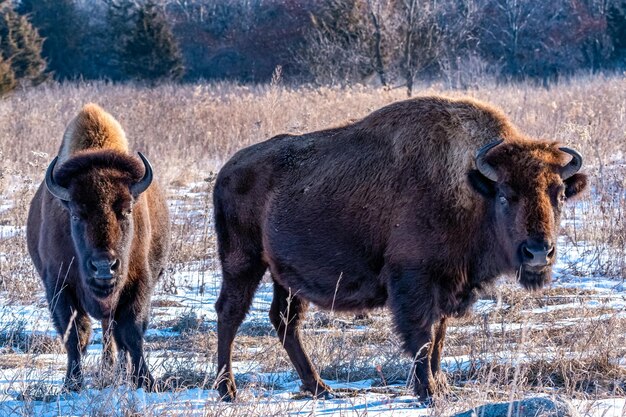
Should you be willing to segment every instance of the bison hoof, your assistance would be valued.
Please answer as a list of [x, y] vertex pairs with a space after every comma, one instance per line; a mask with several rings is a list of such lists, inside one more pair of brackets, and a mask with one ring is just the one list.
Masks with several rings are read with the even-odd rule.
[[417, 383], [414, 387], [414, 394], [421, 403], [429, 407], [433, 405], [436, 398], [439, 397], [444, 396], [449, 393], [449, 388], [445, 374], [439, 371], [434, 374], [432, 379], [426, 384]]
[[157, 384], [154, 379], [150, 374], [145, 374], [147, 375], [139, 376], [133, 375], [132, 381], [137, 389], [143, 388], [146, 392], [157, 392], [158, 388]]
[[172, 390], [173, 386], [171, 381], [167, 380], [168, 381], [161, 379], [156, 379], [153, 383], [151, 387], [146, 388], [149, 392], [160, 393]]
[[220, 395], [220, 400], [224, 402], [232, 402], [236, 400], [236, 392], [227, 392], [223, 394], [221, 392]]
[[151, 379], [146, 381], [143, 385], [144, 390], [148, 392], [153, 392], [157, 393], [163, 391], [164, 384], [162, 384], [158, 381], [155, 380], [151, 378]]
[[448, 394], [450, 390], [447, 379], [447, 378], [444, 372], [439, 371], [435, 373], [433, 377], [435, 390], [438, 395], [444, 395]]
[[413, 390], [415, 395], [419, 401], [430, 405], [433, 394], [432, 386], [435, 384], [430, 384], [416, 383]]
[[218, 385], [218, 390], [221, 401], [227, 402], [231, 402], [235, 401], [237, 396], [236, 389], [234, 383], [223, 382]]
[[70, 377], [66, 377], [66, 378], [63, 385], [63, 391], [68, 392], [76, 392], [81, 391], [81, 390], [83, 386], [83, 378], [79, 376], [74, 376]]
[[302, 385], [300, 391], [313, 397], [319, 399], [332, 399], [334, 396], [334, 394], [329, 386], [320, 381], [320, 382], [315, 385], [309, 386]]

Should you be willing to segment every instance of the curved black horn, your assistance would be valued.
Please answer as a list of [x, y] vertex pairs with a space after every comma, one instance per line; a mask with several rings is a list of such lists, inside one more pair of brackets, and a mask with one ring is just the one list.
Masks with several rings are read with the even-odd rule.
[[560, 174], [563, 180], [564, 180], [572, 176], [579, 171], [583, 163], [583, 159], [580, 153], [570, 148], [564, 147], [560, 147], [559, 149], [564, 152], [572, 156], [572, 158], [570, 162], [560, 169]]
[[484, 158], [489, 151], [500, 144], [504, 141], [504, 139], [500, 139], [489, 143], [480, 148], [476, 153], [475, 158], [475, 163], [478, 170], [481, 174], [492, 181], [496, 182], [498, 179], [498, 175], [494, 167], [487, 163]]
[[145, 172], [143, 178], [136, 183], [130, 186], [130, 190], [131, 194], [135, 197], [139, 196], [143, 192], [149, 187], [153, 179], [153, 173], [152, 168], [150, 163], [144, 155], [140, 152], [137, 153], [143, 162], [145, 168]]
[[63, 201], [70, 201], [71, 197], [68, 189], [61, 186], [55, 182], [53, 175], [54, 168], [58, 159], [57, 155], [52, 161], [47, 169], [45, 179], [45, 183], [47, 188], [52, 195], [59, 199]]

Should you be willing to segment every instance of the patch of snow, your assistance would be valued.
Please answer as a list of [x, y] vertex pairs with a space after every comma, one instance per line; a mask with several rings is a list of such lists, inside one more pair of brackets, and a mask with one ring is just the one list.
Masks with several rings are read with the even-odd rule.
[[622, 417], [626, 416], [626, 398], [610, 398], [608, 399], [603, 399], [590, 401], [588, 400], [573, 400], [572, 402], [578, 409], [582, 417]]
[[25, 230], [25, 228], [26, 227], [22, 226], [0, 225], [0, 239], [5, 239], [22, 234]]

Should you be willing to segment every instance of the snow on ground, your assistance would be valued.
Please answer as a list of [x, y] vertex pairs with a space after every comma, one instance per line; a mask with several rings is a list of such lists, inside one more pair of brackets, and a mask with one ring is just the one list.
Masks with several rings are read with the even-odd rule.
[[621, 417], [626, 416], [626, 398], [613, 398], [611, 399], [593, 401], [573, 401], [574, 404], [580, 412], [582, 416], [605, 417]]
[[[28, 414], [37, 416], [80, 415], [81, 410], [97, 408], [104, 401], [110, 409], [130, 407], [149, 413], [186, 413], [191, 416], [201, 416], [215, 408], [224, 407], [217, 399], [217, 391], [194, 389], [158, 394], [129, 390], [124, 388], [99, 390], [89, 389], [81, 393], [55, 396], [48, 401], [25, 401], [22, 397], [26, 391], [32, 391], [33, 384], [46, 385], [46, 390], [61, 386], [64, 373], [65, 353], [36, 355], [37, 362], [49, 365], [35, 369], [28, 366], [0, 369], [0, 416]], [[235, 373], [248, 375], [248, 380], [272, 378], [276, 383], [272, 392], [262, 389], [243, 389], [241, 395], [244, 399], [232, 407], [243, 409], [251, 407], [261, 414], [278, 412], [285, 415], [352, 416], [363, 415], [366, 411], [368, 416], [411, 416], [429, 415], [429, 410], [409, 396], [400, 395], [402, 386], [389, 386], [389, 393], [378, 393], [369, 380], [343, 384], [339, 381], [326, 381], [335, 389], [359, 390], [359, 395], [327, 400], [293, 399], [299, 389], [299, 381], [293, 372], [286, 372], [281, 375], [267, 376], [255, 369], [260, 364], [243, 361], [234, 363]], [[185, 271], [177, 274], [178, 294], [157, 295], [156, 299], [176, 307], [154, 307], [152, 324], [147, 336], [178, 336], [178, 333], [158, 325], [176, 319], [186, 312], [192, 311], [212, 328], [216, 319], [213, 306], [217, 298], [219, 289], [219, 276], [217, 272]], [[0, 329], [10, 329], [17, 326], [29, 334], [55, 335], [42, 293], [38, 302], [28, 305], [8, 307], [6, 300], [0, 300], [6, 307], [0, 311]], [[626, 314], [626, 288], [618, 281], [560, 276], [558, 272], [554, 286], [586, 288], [597, 291], [596, 298], [584, 302], [592, 310], [595, 306], [612, 307], [619, 316]], [[626, 413], [624, 398], [592, 402], [578, 401], [577, 406], [584, 416], [623, 417]], [[266, 320], [272, 294], [271, 284], [262, 282], [247, 320]], [[85, 359], [86, 363], [96, 364], [101, 354], [101, 327], [94, 321], [94, 336]], [[468, 357], [443, 357], [443, 368], [448, 371], [466, 366], [469, 362]], [[580, 307], [581, 303], [564, 301], [563, 303], [530, 310], [533, 315], [574, 307]], [[491, 300], [480, 300], [475, 307], [475, 313], [480, 314], [492, 309], [508, 307]], [[157, 364], [163, 365], [168, 352], [154, 351], [148, 353], [148, 360], [153, 367]], [[502, 360], [510, 362], [513, 352], [502, 352]], [[564, 326], [570, 325], [566, 319], [557, 323]], [[198, 290], [201, 282], [204, 289], [200, 295]], [[514, 360], [524, 360], [521, 356]]]
[[0, 239], [3, 239], [18, 235], [19, 234], [24, 230], [24, 227], [17, 227], [9, 225], [0, 225]]
[[[94, 413], [133, 409], [136, 412], [157, 415], [173, 415], [196, 416], [213, 415], [212, 411], [224, 410], [226, 406], [219, 401], [216, 391], [196, 389], [158, 394], [145, 393], [143, 390], [131, 391], [124, 388], [114, 389], [106, 388], [102, 390], [87, 390], [79, 394], [64, 394], [49, 402], [37, 401], [30, 404], [29, 412], [33, 415], [42, 417], [83, 415], [84, 410], [90, 410]], [[272, 393], [272, 396], [243, 391], [241, 394], [243, 398], [236, 403], [228, 406], [232, 415], [239, 415], [237, 411], [255, 415], [272, 415], [309, 416], [313, 415], [324, 416], [359, 416], [367, 412], [367, 416], [425, 416], [430, 414], [426, 406], [417, 403], [411, 396], [397, 396], [393, 398], [387, 395], [373, 393], [344, 399], [316, 400], [292, 400], [290, 394], [286, 392]], [[13, 413], [21, 413], [23, 402], [5, 395], [0, 401], [0, 414], [9, 416]]]
[[[314, 400], [310, 399], [294, 400], [288, 391], [266, 393], [241, 390], [239, 400], [234, 404], [225, 405], [219, 401], [215, 390], [188, 389], [180, 392], [146, 393], [141, 389], [135, 391], [122, 387], [117, 389], [107, 388], [100, 390], [89, 389], [79, 393], [56, 395], [50, 401], [31, 401], [25, 402], [11, 393], [0, 395], [0, 416], [29, 415], [44, 417], [84, 415], [86, 409], [93, 415], [112, 415], [113, 410], [118, 410], [120, 415], [125, 411], [131, 410], [146, 415], [182, 415], [187, 416], [226, 415], [276, 415], [303, 416], [379, 416], [392, 417], [432, 415], [432, 411], [423, 404], [419, 403], [412, 396], [381, 394], [374, 392], [367, 392], [343, 398]], [[583, 417], [623, 417], [626, 413], [626, 398], [613, 398], [593, 401], [572, 401]], [[348, 385], [368, 389], [368, 383], [339, 384], [330, 382], [333, 389], [343, 388]]]

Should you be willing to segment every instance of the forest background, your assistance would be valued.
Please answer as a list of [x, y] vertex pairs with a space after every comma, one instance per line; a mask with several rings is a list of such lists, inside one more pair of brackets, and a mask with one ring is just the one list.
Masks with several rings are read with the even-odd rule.
[[410, 96], [415, 80], [444, 82], [447, 88], [473, 88], [487, 78], [498, 82], [531, 81], [546, 86], [580, 73], [621, 72], [626, 68], [626, 0], [557, 0], [549, 1], [495, 0], [78, 0], [0, 0], [0, 92], [5, 93], [14, 89], [51, 80], [106, 80], [114, 82], [138, 81], [152, 85], [168, 81], [189, 82], [226, 80], [244, 83], [268, 83], [278, 67], [283, 80], [293, 84], [332, 85], [351, 85], [357, 83], [406, 89]]

